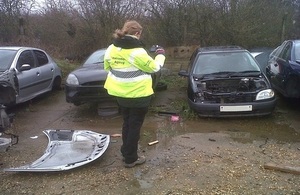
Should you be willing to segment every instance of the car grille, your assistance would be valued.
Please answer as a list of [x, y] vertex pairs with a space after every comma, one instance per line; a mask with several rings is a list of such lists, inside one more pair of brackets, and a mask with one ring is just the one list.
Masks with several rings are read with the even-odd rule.
[[205, 92], [203, 95], [204, 95], [204, 100], [206, 101], [210, 101], [216, 103], [241, 103], [252, 102], [254, 101], [256, 97], [256, 92], [255, 94], [251, 93], [240, 93], [222, 94], [213, 94]]
[[266, 88], [266, 83], [261, 79], [252, 78], [248, 79], [242, 78], [243, 79], [238, 78], [234, 79], [226, 79], [212, 80], [200, 83], [197, 84], [198, 89], [203, 92], [199, 94], [201, 101], [209, 101], [213, 103], [241, 103], [252, 102], [256, 100], [256, 96], [259, 91]]

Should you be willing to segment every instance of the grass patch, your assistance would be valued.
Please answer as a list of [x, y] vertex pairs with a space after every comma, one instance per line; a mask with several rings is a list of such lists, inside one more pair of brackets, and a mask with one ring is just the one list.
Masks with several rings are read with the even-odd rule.
[[197, 113], [196, 113], [190, 108], [186, 99], [178, 99], [174, 101], [173, 101], [171, 105], [172, 105], [172, 106], [175, 110], [179, 110], [179, 113], [182, 118], [190, 120], [195, 119], [199, 118], [198, 117]]
[[55, 61], [57, 64], [61, 69], [63, 78], [66, 78], [69, 73], [74, 70], [81, 65], [80, 64], [79, 62], [73, 62], [66, 60], [59, 59], [55, 59]]

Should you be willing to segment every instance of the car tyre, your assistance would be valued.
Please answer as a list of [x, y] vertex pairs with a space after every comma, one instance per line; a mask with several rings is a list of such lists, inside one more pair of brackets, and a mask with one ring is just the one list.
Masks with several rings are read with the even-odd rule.
[[97, 111], [99, 116], [104, 117], [112, 117], [118, 115], [120, 113], [120, 109], [118, 104], [117, 101], [113, 100], [112, 101], [108, 101], [100, 102], [99, 101]]
[[162, 82], [158, 82], [155, 88], [155, 91], [162, 91], [167, 90], [167, 84]]
[[61, 83], [62, 79], [60, 77], [56, 77], [53, 82], [52, 89], [53, 90], [61, 90]]

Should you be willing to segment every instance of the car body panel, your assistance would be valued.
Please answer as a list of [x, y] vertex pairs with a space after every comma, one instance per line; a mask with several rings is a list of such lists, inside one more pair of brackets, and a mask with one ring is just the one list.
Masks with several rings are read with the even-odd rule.
[[300, 98], [300, 44], [300, 40], [286, 40], [271, 53], [266, 69], [266, 73], [273, 87], [281, 94], [286, 97], [295, 98]]
[[[10, 64], [4, 68], [0, 66], [2, 68], [0, 74], [3, 76], [0, 76], [0, 82], [9, 82], [15, 93], [14, 97], [7, 97], [6, 93], [0, 93], [1, 98], [0, 99], [4, 99], [8, 100], [10, 98], [10, 101], [0, 102], [0, 104], [6, 104], [10, 105], [17, 104], [30, 100], [37, 96], [52, 90], [54, 84], [55, 79], [61, 79], [62, 76], [60, 68], [57, 65], [47, 53], [41, 49], [28, 47], [0, 47], [0, 52], [5, 51], [13, 51], [14, 55], [9, 58], [13, 58], [6, 61]], [[4, 75], [11, 75], [10, 77], [14, 79], [7, 80], [7, 77]], [[3, 53], [2, 59], [7, 59]]]
[[80, 84], [84, 84], [86, 83], [93, 82], [96, 80], [106, 80], [107, 75], [107, 71], [103, 70], [105, 69], [100, 69], [103, 68], [103, 64], [93, 64], [88, 66], [87, 65], [83, 66], [80, 67], [72, 72], [78, 79]]
[[[270, 83], [265, 75], [261, 70], [257, 62], [250, 53], [250, 52], [239, 47], [209, 47], [205, 48], [198, 48], [193, 54], [190, 61], [189, 66], [187, 71], [178, 73], [182, 76], [188, 77], [188, 87], [187, 92], [189, 105], [199, 116], [212, 117], [224, 117], [247, 116], [257, 116], [268, 115], [272, 113], [276, 104], [276, 99], [272, 95], [272, 91]], [[258, 94], [263, 94], [269, 92], [273, 98], [257, 100]]]
[[17, 75], [19, 84], [19, 92], [17, 98], [17, 102], [23, 102], [27, 100], [32, 98], [33, 95], [35, 95], [35, 92], [40, 93], [41, 89], [39, 74], [40, 74], [39, 67], [35, 68], [33, 68], [29, 70], [23, 72], [19, 72]]
[[108, 147], [110, 142], [110, 135], [100, 134], [92, 131], [86, 130], [45, 130], [44, 133], [48, 138], [48, 145], [43, 155], [37, 160], [30, 164], [14, 168], [10, 168], [3, 170], [9, 172], [44, 172], [63, 171], [68, 170], [82, 166], [87, 164], [97, 159], [102, 156]]
[[275, 49], [269, 48], [257, 48], [249, 50], [250, 51], [252, 56], [256, 59], [259, 64], [262, 71], [266, 74], [266, 67], [270, 58], [270, 56], [271, 52]]
[[72, 72], [72, 74], [76, 75], [79, 81], [79, 85], [70, 85], [66, 84], [65, 90], [66, 94], [66, 101], [72, 103], [80, 105], [80, 104], [88, 102], [96, 102], [113, 100], [115, 98], [113, 98], [108, 94], [106, 89], [104, 88], [104, 84], [107, 76], [107, 72], [106, 70], [100, 68], [103, 68], [103, 64], [94, 64], [90, 65], [85, 65], [80, 67]]

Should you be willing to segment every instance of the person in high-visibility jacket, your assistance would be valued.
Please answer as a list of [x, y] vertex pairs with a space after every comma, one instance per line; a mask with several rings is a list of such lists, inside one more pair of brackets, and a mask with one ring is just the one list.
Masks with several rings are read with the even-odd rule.
[[151, 98], [154, 93], [152, 86], [152, 79], [151, 74], [159, 71], [164, 64], [165, 60], [165, 52], [163, 48], [158, 48], [156, 51], [157, 56], [153, 59], [144, 48], [140, 38], [142, 31], [142, 26], [137, 21], [131, 20], [125, 23], [122, 29], [116, 29], [113, 35], [114, 39], [112, 44], [107, 48], [104, 59], [104, 69], [108, 71], [107, 79], [104, 86], [110, 95], [115, 96], [120, 107], [123, 118], [122, 135], [122, 142], [121, 151], [125, 163], [125, 167], [130, 168], [145, 162], [145, 156], [138, 156], [138, 142], [140, 138], [140, 130], [144, 121], [145, 115], [147, 114], [151, 99]]

